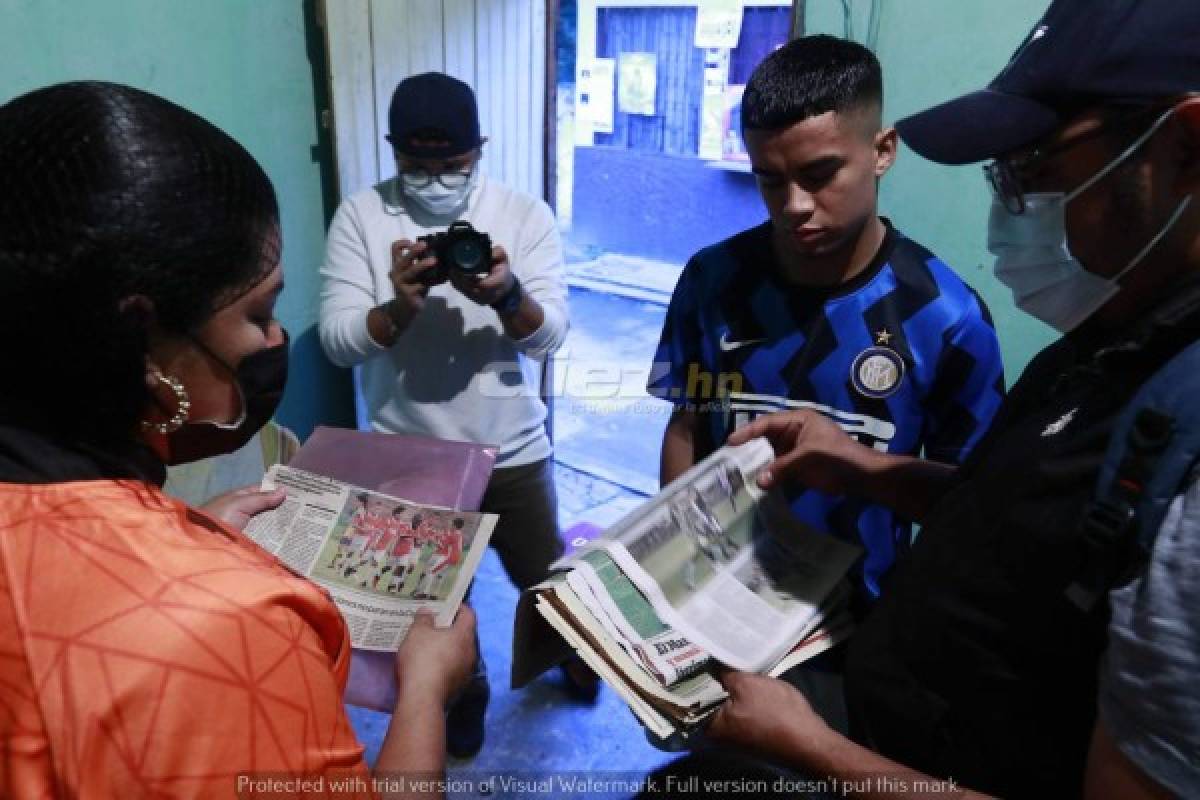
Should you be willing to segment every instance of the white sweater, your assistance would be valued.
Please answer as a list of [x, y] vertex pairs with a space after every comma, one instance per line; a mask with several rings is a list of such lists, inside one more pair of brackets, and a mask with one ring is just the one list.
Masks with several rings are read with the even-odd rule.
[[419, 434], [498, 447], [498, 466], [519, 466], [549, 457], [551, 448], [545, 429], [546, 408], [539, 395], [540, 361], [558, 349], [567, 334], [568, 319], [561, 244], [552, 213], [546, 203], [481, 176], [461, 217], [505, 249], [512, 269], [524, 288], [543, 307], [545, 319], [538, 331], [517, 342], [507, 336], [495, 311], [470, 300], [447, 282], [432, 288], [420, 313], [389, 349], [371, 339], [366, 322], [368, 311], [395, 296], [389, 276], [392, 242], [445, 230], [451, 220], [431, 217], [418, 208], [407, 208], [395, 177], [342, 202], [329, 228], [322, 282], [319, 334], [328, 357], [341, 367], [362, 364], [362, 387], [372, 427], [380, 431]]

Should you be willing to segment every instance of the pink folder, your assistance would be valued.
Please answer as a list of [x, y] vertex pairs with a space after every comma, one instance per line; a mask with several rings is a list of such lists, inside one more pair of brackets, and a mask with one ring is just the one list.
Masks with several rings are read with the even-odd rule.
[[[496, 447], [407, 435], [382, 433], [318, 426], [290, 462], [290, 466], [329, 476], [337, 480], [419, 503], [470, 511], [478, 510], [495, 462]], [[394, 656], [390, 653], [354, 649], [344, 700], [355, 705], [390, 712], [395, 700]]]

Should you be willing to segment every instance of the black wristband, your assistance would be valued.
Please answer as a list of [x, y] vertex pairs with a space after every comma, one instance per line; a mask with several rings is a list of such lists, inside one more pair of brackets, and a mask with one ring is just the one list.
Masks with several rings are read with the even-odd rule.
[[509, 290], [496, 301], [489, 306], [497, 312], [500, 317], [506, 317], [516, 312], [519, 308], [524, 295], [523, 289], [519, 281], [514, 274], [513, 279], [513, 283]]

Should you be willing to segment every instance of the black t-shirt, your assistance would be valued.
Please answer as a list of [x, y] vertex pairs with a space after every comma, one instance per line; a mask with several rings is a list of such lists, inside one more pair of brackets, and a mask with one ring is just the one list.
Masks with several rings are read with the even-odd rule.
[[847, 659], [846, 690], [853, 735], [869, 747], [910, 766], [1006, 797], [1079, 795], [1096, 702], [1098, 660], [1105, 644], [1106, 611], [1084, 615], [1063, 594], [1079, 573], [1082, 556], [1079, 521], [1092, 495], [1113, 424], [1139, 385], [1182, 347], [1200, 337], [1200, 288], [1179, 294], [1124, 337], [1106, 339], [1086, 331], [1053, 344], [1037, 356], [1014, 387], [989, 432], [962, 467], [957, 482], [928, 517], [909, 557], [896, 569], [882, 599], [852, 641]]

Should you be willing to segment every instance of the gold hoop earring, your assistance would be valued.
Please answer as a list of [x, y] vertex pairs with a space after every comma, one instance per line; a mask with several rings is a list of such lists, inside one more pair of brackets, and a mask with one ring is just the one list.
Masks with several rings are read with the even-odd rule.
[[169, 434], [179, 429], [188, 420], [190, 409], [190, 399], [182, 383], [176, 378], [159, 373], [155, 373], [154, 377], [160, 382], [169, 387], [175, 395], [176, 407], [174, 414], [167, 421], [155, 423], [143, 420], [141, 424], [143, 430], [151, 430], [160, 434]]

